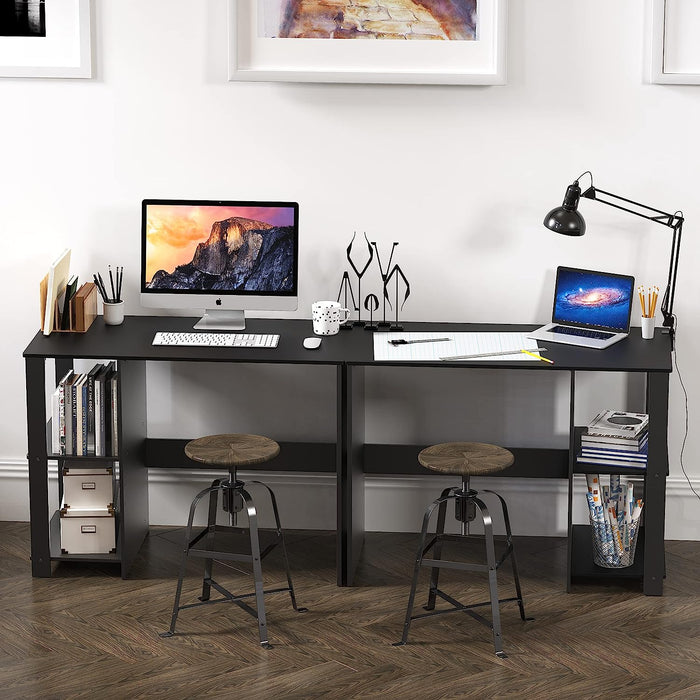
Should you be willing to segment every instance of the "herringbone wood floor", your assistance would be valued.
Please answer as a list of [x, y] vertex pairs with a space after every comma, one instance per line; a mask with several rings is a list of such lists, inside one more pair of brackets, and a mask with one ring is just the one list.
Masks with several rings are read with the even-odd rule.
[[[52, 579], [31, 579], [27, 523], [0, 523], [0, 698], [14, 698], [396, 698], [700, 698], [700, 582], [700, 542], [667, 542], [667, 574], [664, 597], [644, 597], [637, 587], [586, 585], [567, 595], [564, 580], [565, 541], [557, 538], [517, 538], [516, 543], [527, 613], [536, 620], [522, 623], [514, 603], [501, 606], [506, 660], [494, 656], [490, 630], [459, 612], [414, 623], [407, 647], [391, 646], [400, 639], [416, 535], [368, 534], [356, 588], [336, 588], [334, 536], [327, 533], [288, 533], [288, 546], [299, 604], [309, 607], [308, 613], [294, 613], [285, 593], [267, 597], [271, 651], [259, 648], [255, 620], [227, 603], [181, 612], [176, 636], [163, 640], [157, 635], [168, 627], [182, 531], [153, 528], [128, 581], [109, 568], [61, 564]], [[467, 603], [486, 599], [486, 584], [483, 577], [444, 572], [444, 588]], [[277, 551], [265, 560], [266, 584], [283, 584], [283, 572]], [[501, 597], [513, 595], [509, 564], [498, 573]], [[184, 594], [194, 601], [198, 586], [193, 565]], [[247, 588], [251, 576], [234, 570], [232, 580]]]

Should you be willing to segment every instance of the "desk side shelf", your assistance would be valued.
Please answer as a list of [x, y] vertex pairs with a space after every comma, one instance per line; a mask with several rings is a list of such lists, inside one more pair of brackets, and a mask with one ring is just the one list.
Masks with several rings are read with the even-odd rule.
[[[73, 455], [53, 453], [51, 439], [52, 420], [47, 415], [44, 391], [47, 379], [46, 358], [26, 358], [28, 436], [29, 440], [30, 488], [33, 497], [30, 503], [30, 522], [32, 534], [32, 572], [34, 576], [47, 577], [52, 575], [52, 562], [67, 561], [119, 564], [124, 579], [148, 531], [147, 470], [144, 461], [144, 449], [146, 422], [145, 362], [120, 360], [117, 364], [117, 438], [120, 449], [120, 456]], [[101, 552], [86, 554], [66, 554], [61, 550], [60, 505], [63, 495], [63, 466], [68, 463], [78, 468], [94, 465], [114, 467], [114, 501], [116, 536], [115, 552]], [[48, 488], [48, 461], [58, 462], [58, 503], [54, 503]], [[53, 385], [72, 367], [72, 360], [56, 359], [53, 379]], [[128, 411], [122, 411], [122, 397], [125, 393], [128, 398]]]
[[574, 525], [572, 532], [572, 547], [574, 555], [572, 559], [571, 574], [572, 582], [595, 579], [599, 580], [624, 579], [633, 579], [642, 580], [644, 573], [644, 527], [640, 530], [637, 543], [634, 562], [631, 566], [622, 568], [606, 568], [596, 565], [593, 560], [593, 545], [591, 535], [591, 529], [589, 525]]

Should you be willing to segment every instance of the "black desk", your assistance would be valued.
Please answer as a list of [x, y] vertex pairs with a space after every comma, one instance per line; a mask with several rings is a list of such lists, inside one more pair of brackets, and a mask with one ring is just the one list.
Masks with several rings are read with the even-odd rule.
[[[380, 365], [406, 367], [406, 363], [375, 363], [372, 334], [358, 328], [325, 338], [319, 351], [306, 351], [301, 340], [312, 333], [310, 320], [247, 320], [248, 332], [280, 333], [280, 343], [276, 349], [155, 347], [151, 343], [155, 331], [190, 331], [194, 319], [178, 317], [127, 317], [122, 326], [106, 326], [99, 316], [86, 334], [37, 334], [25, 351], [28, 425], [32, 575], [51, 576], [51, 561], [69, 559], [119, 562], [125, 578], [148, 530], [147, 467], [195, 467], [183, 454], [182, 445], [194, 435], [178, 440], [151, 439], [147, 435], [145, 375], [146, 362], [224, 362], [336, 366], [337, 430], [335, 443], [282, 443], [282, 452], [270, 468], [294, 471], [326, 470], [333, 463], [337, 477], [337, 564], [339, 585], [351, 585], [363, 542], [364, 502], [364, 474], [421, 474], [416, 457], [423, 445], [364, 445], [364, 367]], [[664, 563], [665, 482], [668, 471], [667, 439], [668, 383], [671, 366], [670, 339], [658, 329], [655, 339], [643, 342], [636, 328], [629, 338], [601, 352], [550, 343], [548, 355], [555, 363], [506, 361], [445, 363], [441, 362], [410, 363], [414, 366], [511, 369], [539, 372], [567, 372], [570, 376], [570, 445], [568, 450], [511, 448], [517, 457], [514, 466], [503, 475], [569, 479], [569, 559], [567, 587], [579, 578], [621, 575], [640, 577], [646, 594], [662, 594]], [[71, 367], [74, 359], [117, 360], [119, 369], [120, 456], [119, 530], [117, 553], [112, 555], [62, 555], [58, 545], [56, 516], [52, 516], [48, 496], [48, 459], [58, 459], [47, 450], [46, 359], [56, 359], [56, 381]], [[574, 473], [605, 472], [603, 466], [586, 469], [575, 461], [576, 443], [574, 416], [576, 373], [580, 371], [632, 372], [645, 374], [647, 411], [650, 415], [648, 467], [645, 473], [645, 539], [638, 546], [637, 562], [631, 570], [609, 572], [589, 564], [587, 526], [572, 526], [571, 483]], [[535, 326], [408, 323], [406, 331], [526, 332]]]

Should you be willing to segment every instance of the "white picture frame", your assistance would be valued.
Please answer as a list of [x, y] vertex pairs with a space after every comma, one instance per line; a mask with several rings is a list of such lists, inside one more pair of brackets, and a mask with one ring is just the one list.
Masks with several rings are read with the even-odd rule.
[[506, 81], [507, 0], [479, 0], [479, 40], [426, 41], [303, 39], [260, 38], [258, 31], [260, 0], [229, 0], [229, 81], [287, 81], [292, 82], [474, 85], [503, 85]]
[[46, 23], [46, 37], [0, 36], [0, 77], [29, 78], [92, 78], [91, 14], [91, 0], [50, 0], [45, 3]]
[[649, 78], [651, 83], [666, 84], [700, 84], [700, 44], [697, 40], [697, 28], [700, 24], [700, 3], [695, 0], [650, 0], [650, 45]]

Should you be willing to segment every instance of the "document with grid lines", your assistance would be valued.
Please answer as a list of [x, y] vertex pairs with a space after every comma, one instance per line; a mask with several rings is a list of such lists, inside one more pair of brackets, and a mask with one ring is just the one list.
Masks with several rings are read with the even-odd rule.
[[[537, 361], [538, 342], [527, 337], [527, 333], [489, 332], [439, 332], [374, 332], [374, 361], [438, 361], [449, 358], [457, 358], [463, 356], [478, 356], [466, 358], [470, 361]], [[391, 340], [404, 340], [409, 342], [396, 345], [392, 344]], [[533, 352], [536, 356], [525, 354], [522, 350]]]

